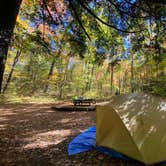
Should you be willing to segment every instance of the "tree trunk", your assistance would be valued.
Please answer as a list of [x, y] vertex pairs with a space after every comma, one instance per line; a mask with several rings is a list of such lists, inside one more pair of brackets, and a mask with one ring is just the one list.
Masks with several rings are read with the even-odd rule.
[[111, 79], [110, 84], [111, 90], [111, 94], [113, 94], [113, 81], [114, 71], [114, 67], [115, 66], [111, 65]]
[[22, 50], [22, 48], [19, 50], [18, 50], [14, 59], [11, 70], [9, 74], [5, 85], [4, 84], [3, 92], [4, 94], [11, 80], [15, 67], [21, 54]]
[[134, 58], [132, 53], [131, 55], [131, 91], [133, 94], [134, 90]]
[[118, 86], [119, 88], [118, 91], [119, 96], [121, 93], [121, 77], [119, 73]]
[[4, 75], [6, 61], [7, 57], [8, 49], [10, 42], [13, 31], [15, 25], [16, 19], [16, 17], [18, 13], [20, 5], [22, 0], [1, 0], [0, 5], [0, 92], [1, 94], [2, 90], [3, 75]]
[[122, 92], [125, 93], [125, 88], [126, 84], [125, 80], [126, 82], [125, 77], [124, 75], [122, 78]]
[[[53, 61], [52, 61], [48, 75], [47, 79], [48, 81], [53, 74], [54, 69], [56, 61], [56, 57], [53, 57]], [[46, 93], [48, 90], [49, 84], [47, 83], [45, 87], [43, 92]]]
[[62, 99], [63, 93], [63, 84], [59, 89], [59, 94], [58, 99]]
[[93, 77], [95, 65], [93, 64], [90, 76], [89, 81], [89, 92], [91, 90]]
[[89, 83], [90, 77], [89, 79], [90, 73], [90, 71], [89, 62], [86, 63], [87, 70], [87, 74], [88, 78], [87, 77], [85, 88], [85, 92], [88, 91], [89, 91]]
[[2, 91], [2, 87], [3, 79], [4, 69], [5, 71], [5, 66], [7, 55], [8, 47], [2, 47], [0, 44], [0, 94]]

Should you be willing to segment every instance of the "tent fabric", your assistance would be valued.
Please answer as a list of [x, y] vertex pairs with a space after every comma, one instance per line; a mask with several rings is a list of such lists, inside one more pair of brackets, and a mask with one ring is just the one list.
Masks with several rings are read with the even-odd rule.
[[131, 160], [130, 159], [123, 155], [115, 151], [105, 147], [96, 146], [96, 126], [93, 126], [89, 128], [85, 131], [77, 136], [69, 143], [68, 150], [68, 154], [71, 155], [76, 155], [76, 154], [88, 151], [95, 149], [104, 153], [110, 156], [127, 160]]
[[96, 126], [93, 126], [91, 127], [87, 130], [84, 132], [80, 134], [76, 137], [69, 143], [68, 150], [68, 154], [70, 155], [74, 155], [79, 153], [88, 151], [94, 149], [94, 148], [96, 145]]
[[152, 164], [160, 162], [166, 160], [166, 102], [160, 98], [149, 95], [142, 93], [132, 93], [134, 94], [115, 96], [111, 101], [111, 102], [101, 106], [97, 106], [97, 132], [96, 141], [98, 146], [102, 146], [110, 148], [115, 150], [127, 156], [142, 162], [146, 164]]

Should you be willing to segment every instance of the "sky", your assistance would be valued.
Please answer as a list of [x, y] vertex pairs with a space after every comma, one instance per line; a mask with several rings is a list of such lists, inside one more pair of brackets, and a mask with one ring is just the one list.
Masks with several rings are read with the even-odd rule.
[[[124, 39], [124, 46], [126, 50], [126, 53], [124, 54], [128, 55], [128, 51], [131, 45], [129, 38], [129, 36], [125, 36], [123, 37]], [[119, 18], [115, 18], [114, 22], [115, 20], [114, 24], [116, 24], [117, 28], [122, 29], [125, 27], [124, 22], [124, 20], [122, 20]], [[63, 21], [64, 25], [62, 26], [67, 27], [69, 24], [68, 20], [69, 18], [70, 16], [71, 18], [71, 13], [69, 12], [68, 11], [64, 17], [63, 16]], [[44, 21], [38, 18], [36, 18], [36, 21], [32, 22], [29, 23], [30, 26], [34, 28], [36, 28], [36, 24], [39, 24], [37, 23], [42, 24], [43, 22]], [[52, 51], [55, 51], [56, 47], [56, 42], [52, 40], [51, 39], [50, 45], [52, 49]], [[54, 24], [50, 24], [52, 25], [50, 26], [52, 30], [56, 30], [54, 31], [58, 30], [59, 26]], [[94, 8], [94, 3], [92, 2], [90, 3], [89, 4], [89, 8]], [[98, 51], [101, 52], [105, 51], [101, 48], [100, 47]], [[130, 0], [132, 3], [136, 1], [134, 0]], [[116, 0], [120, 2], [123, 0]]]

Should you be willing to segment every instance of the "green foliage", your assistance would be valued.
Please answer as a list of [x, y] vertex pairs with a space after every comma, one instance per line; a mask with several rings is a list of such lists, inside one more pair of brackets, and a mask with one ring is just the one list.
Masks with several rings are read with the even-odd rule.
[[44, 87], [45, 83], [45, 79], [47, 76], [47, 67], [43, 61], [39, 60], [39, 58], [37, 57], [30, 57], [30, 59], [28, 63], [24, 66], [24, 69], [20, 70], [19, 75], [20, 76], [14, 79], [16, 79], [15, 82], [16, 89], [18, 93], [18, 94], [29, 95], [33, 95], [37, 92], [40, 92]]
[[148, 80], [148, 83], [143, 86], [143, 90], [146, 92], [152, 93], [152, 94], [164, 97], [166, 97], [166, 76], [161, 76], [158, 78], [156, 78], [152, 80]]
[[96, 90], [92, 91], [89, 91], [85, 93], [84, 92], [84, 97], [87, 98], [100, 98], [101, 97], [98, 91]]
[[57, 100], [53, 97], [44, 95], [30, 96], [21, 96], [14, 94], [7, 94], [3, 95], [0, 95], [0, 103], [1, 103], [5, 104], [4, 103], [8, 104], [10, 103], [14, 104], [12, 103], [16, 104], [25, 103], [23, 104], [28, 103], [42, 103], [40, 104], [47, 103], [54, 103], [58, 101], [59, 100]]
[[[135, 91], [140, 91], [144, 90], [157, 95], [166, 96], [165, 85], [166, 80], [165, 77], [159, 77], [160, 72], [165, 74], [166, 58], [166, 43], [164, 30], [164, 26], [157, 19], [152, 19], [151, 23], [142, 19], [130, 20], [132, 26], [128, 27], [129, 29], [135, 31], [139, 30], [138, 24], [146, 30], [139, 33], [123, 34], [103, 24], [85, 11], [78, 2], [74, 2], [78, 15], [84, 26], [85, 30], [84, 32], [78, 22], [74, 21], [75, 14], [70, 11], [72, 9], [66, 9], [67, 15], [63, 14], [58, 18], [58, 14], [53, 12], [51, 6], [51, 0], [48, 5], [51, 12], [55, 18], [54, 22], [49, 16], [48, 11], [45, 11], [45, 16], [43, 16], [43, 10], [36, 1], [31, 0], [22, 5], [22, 9], [18, 18], [6, 65], [4, 80], [4, 84], [6, 83], [13, 67], [12, 76], [7, 91], [5, 92], [7, 96], [13, 95], [20, 100], [20, 96], [24, 98], [47, 95], [51, 97], [63, 99], [73, 96], [83, 96], [89, 98], [108, 98], [116, 93], [129, 93], [132, 89]], [[95, 4], [89, 4], [89, 8], [100, 18], [104, 21], [115, 25], [122, 16], [116, 9], [114, 5], [106, 6], [107, 1], [95, 1]], [[12, 66], [17, 53], [20, 49], [22, 51], [20, 56], [17, 60], [15, 66]], [[72, 68], [68, 68], [71, 56], [74, 59]], [[165, 12], [163, 7], [159, 6], [158, 10], [163, 15]], [[127, 37], [130, 43], [127, 49], [124, 41]], [[87, 32], [91, 40], [87, 39], [85, 31]], [[89, 3], [89, 0], [84, 3]]]

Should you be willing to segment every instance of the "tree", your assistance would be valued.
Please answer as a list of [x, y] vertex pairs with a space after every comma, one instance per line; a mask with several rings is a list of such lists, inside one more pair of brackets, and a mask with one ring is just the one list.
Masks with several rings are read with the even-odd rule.
[[[165, 21], [162, 19], [165, 14], [165, 1], [157, 1], [137, 0], [133, 2], [127, 0], [123, 1], [114, 0], [84, 1], [77, 1], [67, 0], [69, 1], [61, 0], [58, 1], [46, 0], [31, 2], [35, 9], [31, 15], [31, 19], [34, 20], [37, 18], [36, 25], [42, 20], [43, 26], [43, 38], [45, 41], [45, 31], [47, 26], [51, 26], [52, 23], [56, 26], [62, 24], [66, 24], [64, 20], [70, 17], [69, 22], [73, 21], [74, 23], [77, 30], [79, 25], [82, 30], [78, 33], [82, 34], [83, 31], [89, 39], [93, 38], [85, 25], [85, 20], [87, 17], [83, 17], [83, 15], [87, 15], [89, 24], [92, 28], [101, 24], [109, 27], [112, 29], [116, 30], [119, 34], [123, 35], [126, 33], [136, 33], [144, 30], [141, 25], [143, 20], [145, 21], [148, 19], [155, 19], [155, 21], [165, 25]], [[7, 52], [14, 26], [16, 17], [22, 0], [14, 0], [11, 2], [4, 0], [2, 0], [0, 7], [8, 9], [4, 12], [0, 12], [0, 28], [0, 51], [1, 55], [0, 62], [0, 91], [2, 91], [2, 87], [3, 75], [5, 67], [5, 62], [7, 58]], [[161, 49], [158, 45], [159, 45], [159, 38], [157, 37], [155, 43], [157, 47], [156, 51], [157, 50], [160, 55]], [[82, 37], [84, 44], [86, 41], [85, 37]], [[91, 25], [95, 22], [95, 26]], [[70, 3], [64, 3], [68, 1]], [[56, 5], [60, 3], [62, 5]], [[95, 28], [98, 30], [101, 28]], [[34, 38], [35, 41], [38, 38]], [[93, 20], [91, 24], [89, 23]], [[42, 41], [43, 45], [45, 43]], [[10, 4], [10, 7], [7, 5]], [[71, 19], [71, 15], [73, 16]], [[66, 28], [66, 26], [63, 27]]]
[[15, 24], [16, 20], [16, 17], [18, 13], [21, 2], [21, 0], [11, 0], [13, 1], [7, 0], [2, 0], [0, 4], [0, 93], [2, 92], [2, 88], [3, 76], [5, 68], [5, 64], [6, 62], [8, 49], [11, 38]]

